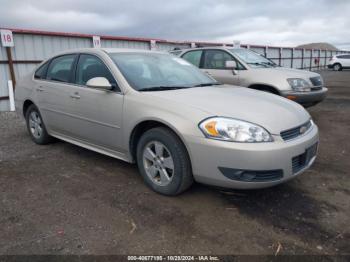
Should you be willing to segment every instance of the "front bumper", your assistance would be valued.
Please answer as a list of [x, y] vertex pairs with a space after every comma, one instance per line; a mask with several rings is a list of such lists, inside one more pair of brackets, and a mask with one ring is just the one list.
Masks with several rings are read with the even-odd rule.
[[[316, 125], [312, 125], [314, 126], [305, 134], [293, 140], [286, 142], [278, 135], [273, 135], [274, 142], [260, 143], [239, 143], [229, 142], [197, 137], [193, 137], [187, 138], [189, 151], [193, 170], [194, 179], [198, 182], [220, 187], [240, 189], [251, 189], [269, 187], [285, 182], [301, 174], [311, 166], [315, 159], [316, 155], [301, 169], [293, 172], [293, 158], [301, 155], [305, 153], [307, 149], [318, 143], [318, 129]], [[223, 169], [230, 170], [247, 170], [259, 172], [271, 171], [271, 173], [277, 170], [282, 171], [282, 176], [277, 179], [271, 179], [271, 181], [240, 181], [229, 175], [225, 174]]]
[[304, 92], [283, 92], [281, 95], [286, 98], [294, 101], [306, 106], [314, 105], [324, 100], [326, 97], [328, 90], [326, 87], [322, 87], [322, 89], [316, 91]]

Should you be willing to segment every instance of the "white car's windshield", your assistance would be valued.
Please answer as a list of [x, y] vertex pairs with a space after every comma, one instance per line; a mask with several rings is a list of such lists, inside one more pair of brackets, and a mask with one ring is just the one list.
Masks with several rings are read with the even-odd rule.
[[110, 56], [113, 60], [130, 85], [135, 89], [141, 91], [155, 91], [186, 88], [213, 85], [219, 84], [214, 79], [201, 72], [201, 71], [186, 61], [182, 59], [169, 54], [153, 53], [128, 52], [124, 53], [111, 53]]
[[238, 48], [234, 49], [229, 49], [230, 52], [237, 56], [246, 63], [253, 67], [273, 67], [277, 66], [276, 64], [262, 56], [250, 50], [241, 48]]

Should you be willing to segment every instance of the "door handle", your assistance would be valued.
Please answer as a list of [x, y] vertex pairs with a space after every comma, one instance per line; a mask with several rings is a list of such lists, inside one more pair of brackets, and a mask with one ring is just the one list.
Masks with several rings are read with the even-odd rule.
[[36, 88], [36, 91], [41, 92], [45, 91], [45, 89], [41, 86], [40, 86]]
[[74, 93], [70, 95], [70, 97], [76, 99], [80, 99], [80, 96], [78, 92], [74, 92]]
[[211, 76], [212, 74], [210, 72], [206, 71], [205, 72], [206, 74]]

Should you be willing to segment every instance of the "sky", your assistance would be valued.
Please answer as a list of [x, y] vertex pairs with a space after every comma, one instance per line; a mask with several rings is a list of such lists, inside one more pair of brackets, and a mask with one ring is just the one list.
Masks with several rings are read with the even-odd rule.
[[302, 44], [316, 42], [328, 42], [341, 49], [350, 50], [350, 0], [252, 0], [107, 0], [55, 0], [0, 0], [0, 27], [83, 33], [102, 35], [109, 35], [154, 38], [170, 40], [202, 41], [231, 43], [236, 40], [244, 44], [283, 46], [295, 46]]

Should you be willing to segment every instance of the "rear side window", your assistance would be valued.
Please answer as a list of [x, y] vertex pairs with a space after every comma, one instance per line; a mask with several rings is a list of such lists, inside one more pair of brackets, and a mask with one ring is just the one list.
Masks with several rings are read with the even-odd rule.
[[110, 83], [112, 86], [116, 87], [116, 81], [107, 67], [99, 58], [93, 55], [81, 54], [83, 55], [80, 55], [76, 73], [76, 83], [80, 85], [86, 85], [87, 81], [95, 77], [103, 77], [107, 79]]
[[338, 55], [337, 58], [342, 59], [349, 59], [350, 57], [350, 55]]
[[52, 59], [47, 71], [47, 75], [46, 79], [55, 81], [64, 82], [71, 82], [73, 73], [74, 62], [76, 57], [76, 55], [65, 55]]
[[201, 58], [203, 51], [201, 50], [198, 50], [194, 51], [190, 51], [184, 54], [182, 57], [184, 59], [191, 63], [197, 67], [201, 66], [200, 65]]
[[45, 79], [46, 77], [47, 70], [49, 63], [50, 62], [47, 62], [41, 66], [35, 71], [34, 78], [37, 79]]

